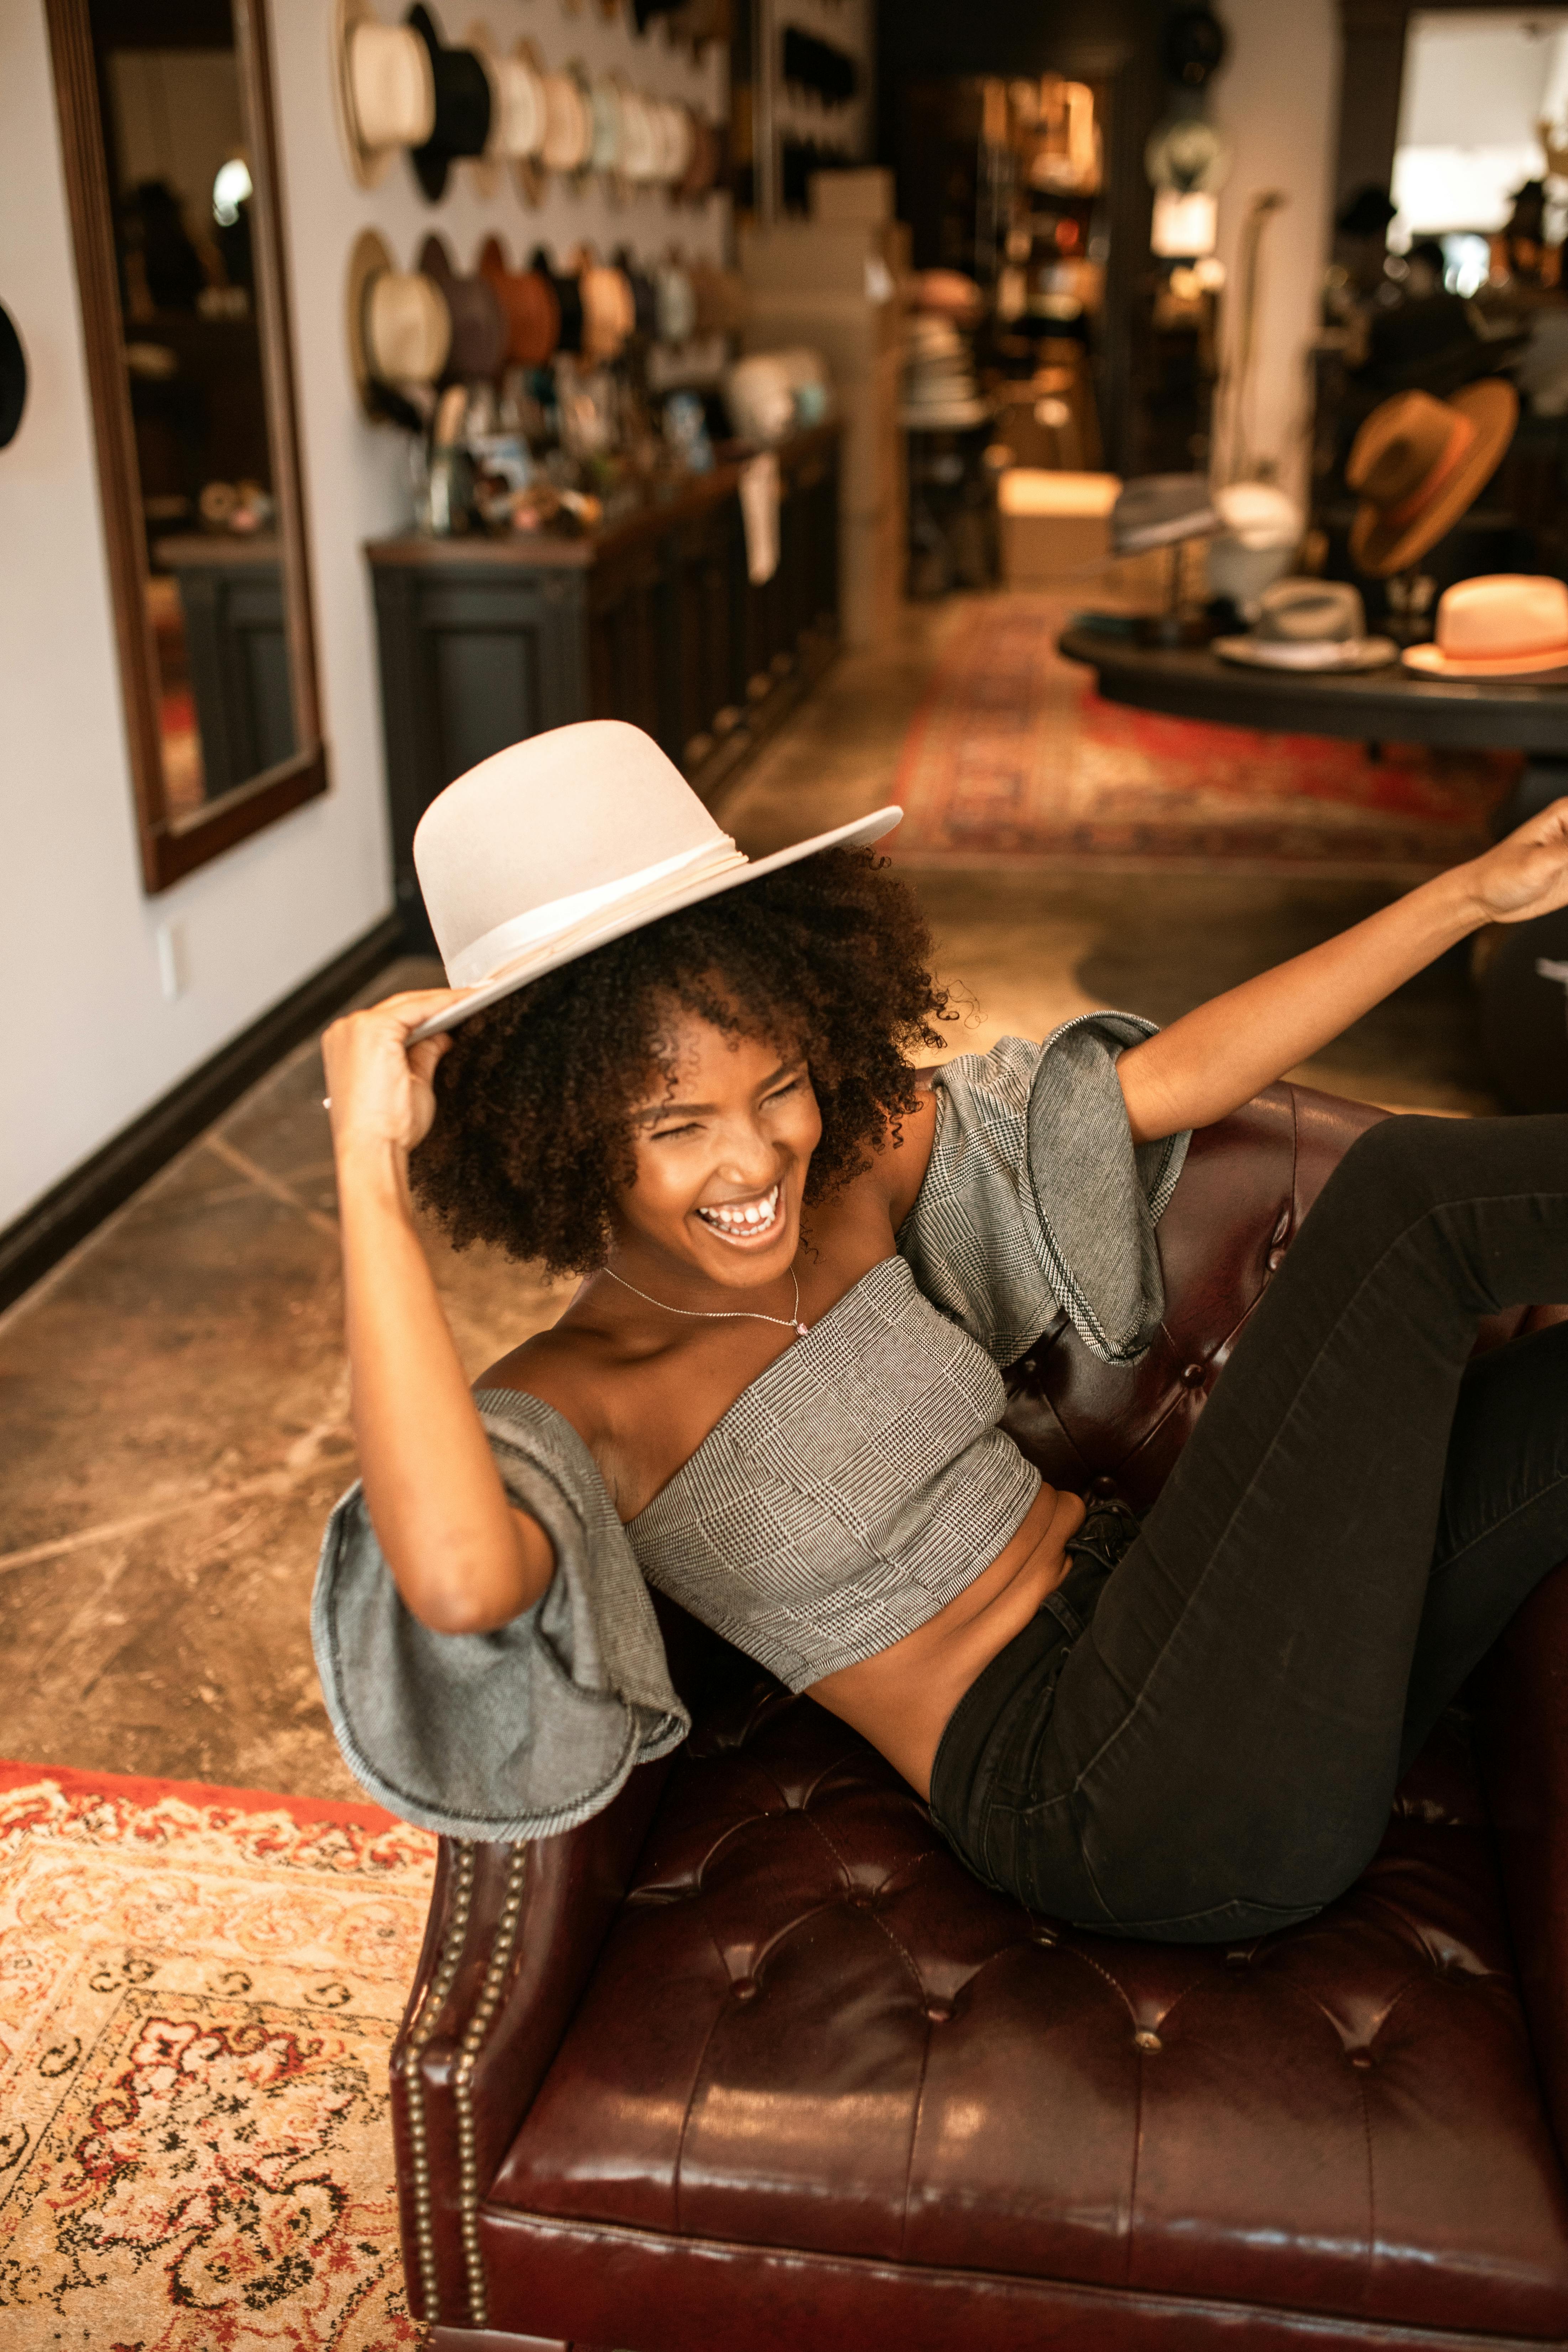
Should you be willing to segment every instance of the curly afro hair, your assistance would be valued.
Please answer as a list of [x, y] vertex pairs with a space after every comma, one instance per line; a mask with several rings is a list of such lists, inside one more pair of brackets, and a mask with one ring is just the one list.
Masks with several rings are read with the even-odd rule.
[[669, 1034], [671, 1011], [695, 1013], [729, 1035], [763, 1038], [806, 1059], [822, 1115], [822, 1136], [808, 1173], [805, 1201], [820, 1202], [866, 1167], [868, 1154], [917, 1103], [910, 1050], [944, 1042], [932, 1020], [953, 1016], [930, 970], [931, 938], [913, 894], [867, 850], [832, 849], [659, 919], [515, 992], [459, 1027], [436, 1074], [437, 1120], [411, 1162], [414, 1187], [458, 1249], [481, 1240], [558, 1273], [584, 1273], [603, 1264], [611, 1247], [616, 1205], [637, 1174], [631, 1111], [658, 1076], [675, 1085]]

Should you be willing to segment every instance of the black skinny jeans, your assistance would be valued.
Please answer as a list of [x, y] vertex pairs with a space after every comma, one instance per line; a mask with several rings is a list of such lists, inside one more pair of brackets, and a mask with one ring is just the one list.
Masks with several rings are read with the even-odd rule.
[[1499, 1308], [1568, 1297], [1568, 1117], [1458, 1121], [1395, 1117], [1359, 1138], [1326, 1187], [1244, 1331], [1164, 1490], [1112, 1571], [1080, 1555], [1061, 1591], [990, 1665], [954, 1711], [936, 1757], [931, 1802], [940, 1827], [977, 1874], [1037, 1909], [1105, 1932], [1182, 1942], [1253, 1936], [1307, 1917], [1353, 1883], [1382, 1839], [1395, 1783], [1451, 1699], [1538, 1580], [1568, 1552], [1568, 1326], [1551, 1328], [1471, 1361], [1478, 1318]]

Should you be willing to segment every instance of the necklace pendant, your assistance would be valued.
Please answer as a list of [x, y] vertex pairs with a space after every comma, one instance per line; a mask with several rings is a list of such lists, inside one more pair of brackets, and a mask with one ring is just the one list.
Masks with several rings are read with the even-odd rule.
[[796, 1333], [802, 1337], [807, 1336], [808, 1327], [804, 1321], [797, 1321], [795, 1326]]

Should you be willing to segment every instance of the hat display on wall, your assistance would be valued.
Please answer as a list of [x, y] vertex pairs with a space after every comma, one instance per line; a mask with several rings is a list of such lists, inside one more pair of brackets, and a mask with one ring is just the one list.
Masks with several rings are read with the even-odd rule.
[[1419, 391], [1405, 392], [1382, 404], [1361, 425], [1346, 464], [1345, 481], [1361, 498], [1350, 533], [1350, 556], [1358, 568], [1373, 577], [1388, 577], [1409, 567], [1436, 544], [1469, 508], [1500, 462], [1512, 437], [1518, 415], [1518, 396], [1512, 385], [1497, 377], [1465, 385], [1446, 401]]
[[721, 132], [702, 116], [693, 113], [690, 118], [692, 146], [691, 156], [675, 193], [685, 201], [700, 202], [717, 183], [725, 165]]
[[696, 298], [689, 272], [674, 258], [659, 268], [655, 276], [656, 331], [660, 340], [672, 344], [682, 344], [690, 339], [696, 329], [697, 313]]
[[580, 272], [579, 288], [583, 311], [583, 355], [592, 362], [609, 362], [616, 358], [636, 330], [634, 296], [627, 276], [621, 268], [589, 260]]
[[592, 78], [589, 93], [592, 131], [589, 167], [595, 172], [610, 175], [619, 171], [622, 158], [622, 93], [619, 84], [611, 74], [603, 71]]
[[1459, 582], [1446, 591], [1436, 605], [1435, 642], [1405, 648], [1404, 664], [1420, 677], [1503, 683], [1512, 679], [1547, 683], [1546, 673], [1562, 672], [1562, 682], [1568, 685], [1568, 586], [1555, 577], [1506, 574], [1479, 576]]
[[1258, 619], [1249, 635], [1215, 638], [1210, 649], [1224, 659], [1247, 666], [1306, 673], [1358, 672], [1388, 666], [1397, 659], [1398, 648], [1391, 638], [1367, 636], [1361, 593], [1350, 583], [1292, 575], [1275, 582], [1263, 592]]
[[634, 184], [647, 184], [655, 176], [657, 159], [652, 102], [638, 91], [627, 88], [623, 93], [621, 168], [626, 177]]
[[378, 185], [398, 149], [422, 146], [435, 128], [436, 93], [428, 50], [417, 33], [408, 24], [385, 25], [375, 15], [370, 0], [336, 0], [333, 32], [334, 92], [341, 131], [352, 174], [360, 186]]
[[617, 720], [591, 720], [538, 734], [488, 759], [447, 787], [425, 812], [414, 838], [415, 868], [450, 984], [474, 992], [414, 1032], [415, 1039], [451, 1028], [531, 982], [646, 924], [774, 872], [827, 848], [875, 842], [899, 823], [903, 811], [891, 805], [752, 863], [739, 851], [663, 751], [644, 731]]
[[483, 156], [490, 141], [492, 108], [491, 79], [483, 58], [472, 48], [447, 47], [429, 8], [421, 1], [409, 11], [406, 22], [419, 37], [428, 57], [435, 96], [434, 120], [428, 140], [409, 152], [416, 173], [426, 195], [434, 203], [444, 194], [452, 161]]
[[448, 250], [439, 235], [427, 235], [418, 255], [419, 268], [434, 281], [443, 294], [451, 318], [451, 343], [446, 373], [449, 380], [470, 382], [497, 377], [506, 362], [510, 340], [509, 323], [491, 279], [480, 272], [464, 278], [456, 272]]
[[481, 193], [492, 198], [497, 193], [496, 174], [500, 166], [510, 163], [518, 169], [520, 189], [527, 202], [538, 202], [540, 193], [535, 168], [542, 149], [545, 129], [545, 103], [542, 74], [531, 44], [521, 39], [510, 52], [497, 48], [483, 23], [476, 21], [468, 27], [468, 44], [485, 69], [490, 87], [490, 128], [485, 152], [474, 163]]
[[479, 268], [494, 288], [506, 320], [508, 339], [505, 357], [510, 364], [531, 367], [545, 364], [557, 348], [561, 327], [560, 308], [552, 279], [539, 269], [510, 270], [500, 241], [493, 236], [488, 239], [479, 257]]
[[363, 407], [374, 418], [384, 413], [375, 396], [375, 385], [435, 384], [446, 370], [451, 341], [451, 319], [441, 287], [422, 272], [399, 272], [384, 241], [374, 230], [364, 230], [357, 239], [351, 254], [346, 290], [346, 323], [351, 368]]
[[571, 173], [584, 168], [593, 151], [594, 130], [592, 110], [578, 78], [567, 70], [545, 74], [546, 130], [541, 154], [543, 164], [553, 173]]
[[535, 249], [529, 267], [546, 277], [555, 299], [558, 322], [557, 349], [569, 355], [581, 353], [583, 347], [584, 316], [580, 285], [577, 277], [570, 272], [556, 272], [546, 250], [542, 246]]

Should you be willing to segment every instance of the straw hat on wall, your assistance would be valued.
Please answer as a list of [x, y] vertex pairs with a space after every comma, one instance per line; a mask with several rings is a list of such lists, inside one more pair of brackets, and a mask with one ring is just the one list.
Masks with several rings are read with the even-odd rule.
[[430, 137], [435, 122], [435, 88], [427, 50], [416, 33], [407, 25], [385, 25], [378, 19], [369, 0], [336, 0], [332, 34], [334, 97], [344, 149], [353, 177], [363, 187], [379, 185], [398, 149], [420, 147]]
[[1444, 401], [1418, 390], [1401, 393], [1374, 409], [1358, 431], [1346, 465], [1346, 484], [1362, 498], [1350, 533], [1350, 557], [1360, 569], [1373, 577], [1390, 577], [1415, 563], [1468, 510], [1505, 454], [1518, 420], [1518, 397], [1511, 384], [1494, 377], [1466, 385]]
[[356, 241], [351, 255], [346, 290], [346, 323], [351, 368], [363, 407], [373, 418], [381, 415], [373, 390], [374, 384], [435, 384], [445, 372], [451, 342], [452, 322], [441, 288], [423, 273], [398, 271], [383, 239], [373, 230], [364, 230]]

